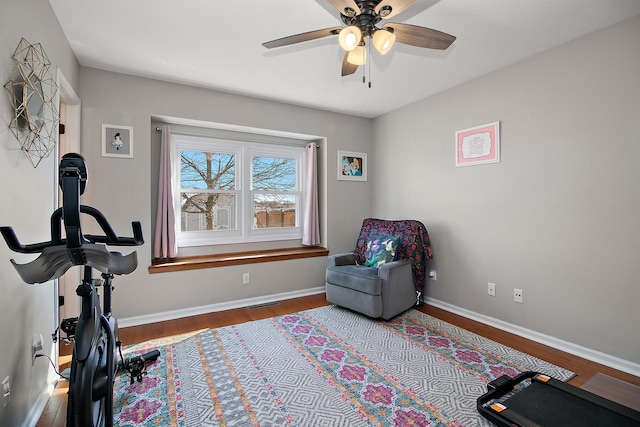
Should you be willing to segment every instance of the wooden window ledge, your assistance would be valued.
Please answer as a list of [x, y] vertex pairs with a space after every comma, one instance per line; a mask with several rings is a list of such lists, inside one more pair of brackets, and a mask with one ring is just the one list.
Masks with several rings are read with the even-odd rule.
[[205, 255], [178, 257], [171, 259], [154, 259], [148, 268], [149, 274], [198, 269], [220, 267], [287, 260], [296, 259], [327, 256], [329, 252], [325, 247], [296, 247], [294, 248], [288, 248], [239, 252]]

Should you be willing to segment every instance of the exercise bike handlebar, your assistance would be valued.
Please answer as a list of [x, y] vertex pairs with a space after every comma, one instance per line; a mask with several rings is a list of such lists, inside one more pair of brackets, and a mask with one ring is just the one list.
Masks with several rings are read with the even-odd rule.
[[[83, 205], [80, 210], [84, 213], [88, 213], [93, 210], [99, 217], [93, 215], [105, 233], [104, 235], [83, 234], [85, 240], [90, 243], [103, 243], [108, 245], [121, 246], [139, 246], [144, 244], [144, 240], [142, 230], [141, 223], [137, 221], [132, 222], [133, 237], [121, 237], [117, 235], [105, 218], [97, 209]], [[41, 252], [46, 248], [55, 246], [66, 245], [67, 239], [61, 238], [60, 234], [53, 236], [51, 240], [44, 242], [29, 244], [22, 244], [17, 237], [12, 227], [8, 226], [1, 226], [0, 231], [9, 248], [15, 252], [28, 254]], [[54, 231], [52, 227], [52, 235]]]
[[[139, 246], [144, 244], [144, 239], [142, 235], [142, 226], [138, 220], [131, 223], [131, 227], [133, 230], [133, 237], [119, 237], [105, 220], [105, 225], [110, 228], [106, 229], [98, 221], [106, 235], [101, 236], [93, 234], [85, 234], [83, 237], [90, 243], [102, 243], [115, 246]], [[21, 243], [12, 227], [0, 227], [0, 233], [9, 247], [12, 251], [24, 254], [32, 254], [39, 253], [48, 248], [54, 246], [66, 245], [67, 239], [58, 238], [47, 241], [48, 242], [33, 243], [25, 245]], [[89, 209], [94, 209], [89, 206], [81, 206], [82, 210]]]
[[[63, 155], [59, 169], [59, 184], [62, 190], [63, 206], [55, 210], [51, 217], [51, 237], [49, 241], [24, 245], [19, 240], [11, 226], [0, 227], [0, 231], [10, 249], [19, 253], [41, 253], [37, 259], [25, 264], [18, 264], [12, 259], [12, 263], [25, 282], [30, 283], [41, 283], [58, 277], [75, 265], [83, 265], [93, 267], [105, 274], [128, 274], [134, 271], [137, 266], [137, 256], [135, 251], [125, 256], [118, 252], [110, 252], [105, 245], [126, 246], [138, 246], [144, 243], [140, 222], [132, 222], [133, 237], [122, 237], [118, 236], [103, 214], [98, 210], [90, 206], [80, 205], [80, 195], [84, 193], [88, 178], [86, 165], [83, 157], [75, 152]], [[86, 214], [94, 218], [105, 235], [83, 234], [80, 221], [80, 214]], [[62, 224], [63, 222], [66, 237], [62, 238]]]
[[104, 243], [108, 245], [123, 246], [138, 246], [144, 244], [142, 229], [140, 221], [135, 221], [131, 223], [133, 233], [133, 237], [121, 237], [117, 235], [101, 212], [94, 208], [82, 205], [81, 208], [81, 212], [89, 214], [95, 218], [105, 234], [104, 236], [85, 234], [84, 237], [89, 241], [93, 243]]

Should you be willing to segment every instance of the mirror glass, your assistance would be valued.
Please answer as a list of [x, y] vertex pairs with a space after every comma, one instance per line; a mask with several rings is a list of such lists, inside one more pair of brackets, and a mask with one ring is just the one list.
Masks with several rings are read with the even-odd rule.
[[44, 113], [43, 109], [45, 104], [42, 94], [43, 92], [42, 87], [42, 83], [38, 77], [33, 74], [25, 85], [24, 95], [29, 99], [26, 99], [26, 109], [25, 109], [29, 130], [33, 131], [41, 128], [43, 121]]

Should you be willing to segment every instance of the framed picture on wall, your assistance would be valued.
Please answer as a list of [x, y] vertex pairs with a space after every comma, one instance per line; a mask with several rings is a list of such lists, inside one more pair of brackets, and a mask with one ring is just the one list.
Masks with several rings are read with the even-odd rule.
[[133, 158], [133, 127], [106, 124], [102, 124], [102, 156], [107, 157]]
[[499, 122], [491, 123], [462, 130], [456, 132], [456, 154], [455, 163], [456, 167], [500, 162], [500, 149]]
[[367, 174], [368, 170], [367, 159], [367, 154], [365, 153], [338, 151], [337, 154], [337, 180], [356, 181], [367, 181]]

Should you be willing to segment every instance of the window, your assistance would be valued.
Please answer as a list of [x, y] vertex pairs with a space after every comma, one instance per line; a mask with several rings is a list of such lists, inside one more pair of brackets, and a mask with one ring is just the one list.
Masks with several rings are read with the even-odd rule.
[[298, 239], [302, 236], [301, 226], [302, 176], [304, 148], [299, 146], [229, 140], [218, 138], [172, 134], [172, 156], [174, 196], [174, 206], [176, 210], [176, 234], [179, 246], [191, 246]]

